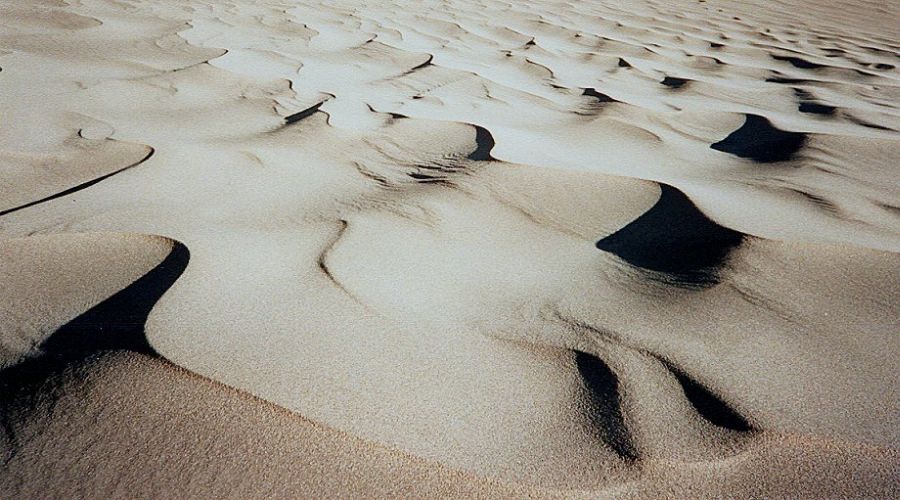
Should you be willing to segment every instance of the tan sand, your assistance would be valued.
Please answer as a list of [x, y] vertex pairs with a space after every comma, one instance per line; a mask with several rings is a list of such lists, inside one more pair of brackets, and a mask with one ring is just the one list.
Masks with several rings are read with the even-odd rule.
[[900, 147], [898, 7], [890, 2], [643, 1], [638, 3], [465, 0], [366, 2], [72, 0], [0, 4], [0, 89], [0, 193], [0, 343], [6, 455], [0, 486], [15, 495], [169, 496], [491, 496], [756, 497], [896, 496], [900, 487], [900, 363], [900, 177], [895, 166]]
[[0, 240], [0, 280], [3, 284], [0, 295], [3, 307], [0, 311], [0, 367], [5, 368], [16, 363], [26, 357], [40, 355], [40, 344], [56, 330], [133, 282], [158, 265], [172, 249], [171, 241], [164, 238], [141, 235], [92, 233], [94, 234], [51, 234]]
[[196, 376], [160, 360], [133, 353], [106, 354], [53, 377], [41, 394], [15, 401], [17, 419], [5, 430], [15, 438], [12, 456], [6, 459], [0, 491], [4, 498], [153, 498], [198, 497], [206, 498], [387, 497], [408, 496], [525, 497], [538, 495], [532, 490], [485, 481], [323, 428], [282, 409]]

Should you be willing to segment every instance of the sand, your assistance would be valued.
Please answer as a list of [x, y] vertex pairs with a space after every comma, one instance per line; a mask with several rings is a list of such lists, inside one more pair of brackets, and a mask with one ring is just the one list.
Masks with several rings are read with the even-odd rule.
[[900, 12], [891, 2], [727, 1], [614, 3], [521, 1], [369, 2], [47, 0], [0, 3], [0, 349], [1, 497], [388, 497], [397, 496], [624, 497], [890, 497], [900, 495], [900, 288], [900, 106]]

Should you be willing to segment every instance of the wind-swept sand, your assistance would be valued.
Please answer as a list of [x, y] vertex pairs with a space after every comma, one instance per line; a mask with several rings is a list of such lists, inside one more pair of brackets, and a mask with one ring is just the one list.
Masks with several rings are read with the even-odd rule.
[[378, 2], [50, 0], [0, 3], [0, 421], [0, 497], [562, 496], [567, 497], [892, 497], [900, 495], [900, 170], [900, 40], [898, 7], [889, 2], [727, 1], [617, 3], [526, 1]]

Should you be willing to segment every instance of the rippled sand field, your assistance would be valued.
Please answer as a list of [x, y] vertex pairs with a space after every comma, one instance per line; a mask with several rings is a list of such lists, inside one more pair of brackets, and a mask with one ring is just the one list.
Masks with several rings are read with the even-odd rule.
[[0, 0], [0, 498], [580, 497], [584, 498], [897, 497], [900, 490], [900, 5], [858, 0], [543, 1]]

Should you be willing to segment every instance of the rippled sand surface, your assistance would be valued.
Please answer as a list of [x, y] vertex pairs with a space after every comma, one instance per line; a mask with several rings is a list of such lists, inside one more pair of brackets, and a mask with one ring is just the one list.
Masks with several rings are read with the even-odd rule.
[[900, 102], [900, 8], [892, 2], [734, 1], [482, 1], [0, 0], [0, 434], [0, 496], [8, 498], [135, 497], [760, 497], [891, 497], [900, 495]]

